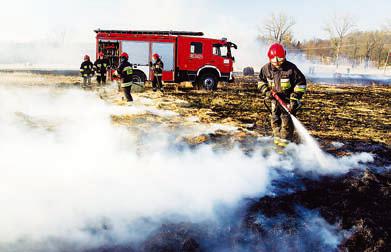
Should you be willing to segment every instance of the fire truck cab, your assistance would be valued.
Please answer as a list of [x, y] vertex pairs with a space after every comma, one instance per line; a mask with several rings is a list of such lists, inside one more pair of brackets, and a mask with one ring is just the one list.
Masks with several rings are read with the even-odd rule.
[[119, 56], [123, 51], [129, 54], [129, 61], [134, 65], [134, 81], [143, 82], [153, 79], [153, 73], [149, 64], [154, 53], [159, 54], [164, 64], [163, 81], [168, 82], [177, 82], [189, 81], [198, 86], [207, 89], [216, 89], [218, 81], [233, 82], [233, 64], [235, 60], [232, 54], [232, 48], [237, 49], [237, 45], [224, 39], [216, 39], [204, 38], [202, 32], [166, 31], [133, 31], [111, 30], [99, 30], [95, 30], [96, 34], [96, 54], [103, 52], [105, 57], [109, 60], [111, 68], [114, 69], [119, 65]]

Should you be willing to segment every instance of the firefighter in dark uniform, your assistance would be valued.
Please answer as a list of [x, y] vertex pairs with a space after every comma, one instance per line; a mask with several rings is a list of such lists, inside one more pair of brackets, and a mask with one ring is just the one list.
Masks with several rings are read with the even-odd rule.
[[263, 66], [260, 71], [258, 87], [261, 91], [263, 96], [268, 99], [271, 99], [271, 125], [273, 130], [274, 142], [277, 147], [283, 148], [288, 145], [289, 141], [293, 141], [293, 136], [294, 128], [291, 117], [279, 104], [271, 95], [271, 89], [290, 107], [293, 115], [301, 105], [301, 100], [306, 90], [306, 79], [302, 72], [292, 63], [286, 60], [286, 51], [281, 44], [276, 43], [270, 46], [268, 53], [268, 57], [270, 62]]
[[154, 61], [150, 62], [150, 66], [152, 69], [154, 75], [153, 76], [152, 84], [153, 86], [153, 91], [155, 91], [156, 92], [158, 88], [162, 93], [163, 91], [162, 75], [163, 71], [164, 65], [160, 57], [157, 53], [154, 53], [152, 59]]
[[94, 63], [94, 67], [95, 73], [97, 77], [97, 81], [100, 86], [101, 82], [102, 84], [106, 84], [106, 79], [107, 71], [109, 64], [109, 60], [104, 58], [104, 53], [102, 52], [100, 52], [98, 58]]
[[121, 86], [123, 88], [124, 92], [126, 98], [128, 103], [132, 102], [133, 100], [131, 93], [132, 80], [133, 74], [133, 68], [132, 64], [128, 62], [129, 57], [127, 53], [123, 52], [120, 56], [120, 64], [116, 72], [117, 72], [116, 75], [119, 75], [122, 81]]
[[83, 78], [83, 82], [82, 87], [84, 88], [88, 86], [89, 87], [91, 87], [91, 79], [94, 74], [94, 67], [91, 61], [90, 62], [90, 58], [87, 54], [86, 56], [85, 54], [83, 63], [82, 63], [80, 68], [80, 72]]

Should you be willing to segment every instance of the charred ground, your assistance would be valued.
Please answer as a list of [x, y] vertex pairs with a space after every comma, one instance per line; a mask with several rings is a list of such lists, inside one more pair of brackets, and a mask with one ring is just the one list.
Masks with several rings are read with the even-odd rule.
[[[318, 214], [328, 222], [347, 233], [336, 250], [349, 251], [390, 251], [391, 220], [388, 213], [391, 203], [391, 174], [388, 169], [391, 164], [391, 109], [389, 102], [391, 95], [391, 86], [377, 85], [318, 85], [311, 82], [304, 101], [304, 107], [298, 117], [310, 131], [320, 142], [324, 150], [336, 156], [349, 155], [353, 152], [369, 152], [375, 155], [375, 161], [364, 170], [354, 170], [340, 177], [327, 176], [310, 179], [306, 176], [299, 177], [291, 184], [277, 185], [280, 189], [293, 192], [264, 197], [259, 199], [246, 199], [237, 216], [237, 222], [230, 222], [216, 230], [207, 225], [191, 223], [167, 223], [148, 238], [139, 248], [144, 251], [206, 251], [213, 247], [229, 251], [280, 251], [289, 247], [291, 251], [315, 250], [320, 251], [329, 251], [332, 247], [323, 247], [318, 240], [307, 237], [320, 230], [314, 230], [308, 219], [303, 219], [303, 208], [308, 212]], [[212, 144], [225, 147], [239, 144], [242, 149], [251, 153], [251, 146], [258, 141], [257, 136], [270, 135], [269, 114], [256, 87], [256, 77], [239, 77], [235, 84], [221, 85], [219, 90], [214, 93], [184, 89], [167, 88], [164, 101], [160, 103], [159, 108], [173, 110], [183, 115], [196, 116], [204, 123], [219, 123], [237, 126], [240, 130], [235, 133], [220, 131], [191, 138], [185, 140], [187, 144], [196, 147], [201, 144]], [[114, 122], [122, 124], [131, 122], [137, 118], [123, 118], [113, 117]], [[131, 247], [106, 248], [100, 251], [133, 251]], [[188, 102], [181, 105], [173, 105], [170, 101], [179, 99]], [[289, 238], [307, 241], [301, 244]], [[260, 216], [273, 221], [259, 221]]]
[[[241, 207], [223, 225], [215, 226], [205, 223], [182, 222], [178, 223], [167, 222], [139, 244], [130, 243], [125, 246], [106, 245], [92, 251], [208, 251], [213, 248], [229, 251], [279, 251], [288, 247], [293, 251], [328, 251], [332, 250], [353, 251], [391, 251], [391, 220], [388, 213], [391, 203], [391, 174], [389, 170], [391, 163], [391, 109], [389, 103], [391, 96], [391, 87], [382, 85], [359, 86], [337, 85], [321, 85], [310, 83], [308, 92], [305, 97], [303, 110], [297, 116], [322, 145], [323, 150], [336, 156], [344, 156], [356, 152], [369, 152], [375, 155], [374, 163], [368, 164], [366, 170], [354, 170], [342, 176], [324, 176], [312, 177], [307, 174], [296, 174], [295, 180], [276, 185], [282, 193], [258, 198], [244, 199]], [[223, 125], [238, 127], [237, 131], [218, 130], [211, 133], [201, 133], [194, 137], [178, 136], [174, 143], [176, 146], [187, 145], [194, 149], [203, 144], [209, 144], [218, 149], [239, 145], [241, 149], [251, 155], [253, 146], [261, 143], [259, 137], [270, 135], [269, 116], [257, 89], [255, 77], [238, 77], [235, 84], [221, 85], [217, 92], [195, 91], [188, 88], [177, 88], [168, 85], [164, 95], [149, 91], [137, 94], [139, 98], [156, 100], [156, 107], [174, 112], [189, 117], [196, 116], [200, 122], [208, 124], [219, 123]], [[165, 125], [174, 132], [183, 125], [192, 123], [177, 117], [161, 117], [151, 114], [113, 116], [113, 123], [126, 126], [133, 131], [141, 135], [157, 125]], [[316, 236], [322, 230], [314, 229], [313, 221], [318, 215], [331, 225], [346, 232], [336, 249], [325, 246]], [[28, 77], [32, 85], [39, 85], [43, 83], [60, 83], [59, 87], [79, 86], [76, 78], [51, 76], [33, 78]], [[121, 105], [123, 103], [118, 95], [102, 92], [101, 98]], [[105, 232], [106, 226], [96, 232]], [[17, 75], [24, 80], [24, 75]]]
[[[380, 143], [391, 144], [391, 107], [389, 103], [391, 96], [391, 86], [375, 85], [321, 85], [313, 83], [309, 83], [307, 92], [304, 99], [304, 107], [297, 116], [311, 132], [313, 136], [323, 139], [334, 139], [339, 141], [352, 140], [374, 141]], [[198, 114], [206, 121], [211, 120], [225, 122], [233, 122], [262, 134], [269, 134], [268, 112], [264, 105], [256, 85], [257, 79], [253, 77], [237, 77], [236, 84], [221, 85], [221, 89], [217, 92], [209, 93], [202, 91], [175, 92], [170, 94], [190, 102], [192, 108], [199, 109]], [[208, 116], [202, 116], [205, 112]]]

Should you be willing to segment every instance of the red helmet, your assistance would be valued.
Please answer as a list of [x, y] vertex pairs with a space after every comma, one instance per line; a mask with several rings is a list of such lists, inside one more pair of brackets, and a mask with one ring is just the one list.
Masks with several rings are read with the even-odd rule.
[[285, 59], [286, 55], [286, 51], [282, 45], [278, 43], [275, 43], [271, 45], [268, 52], [268, 57], [270, 61], [273, 61], [276, 57], [278, 58], [277, 60], [281, 61], [281, 59]]
[[156, 53], [154, 53], [153, 56], [153, 58], [159, 59], [160, 57], [160, 55]]
[[84, 58], [85, 61], [90, 60], [90, 59], [89, 55], [85, 55]]
[[120, 56], [120, 58], [125, 58], [127, 61], [129, 57], [127, 53], [126, 52], [122, 52]]
[[99, 54], [97, 54], [101, 57], [104, 57], [104, 53], [103, 52], [99, 52]]

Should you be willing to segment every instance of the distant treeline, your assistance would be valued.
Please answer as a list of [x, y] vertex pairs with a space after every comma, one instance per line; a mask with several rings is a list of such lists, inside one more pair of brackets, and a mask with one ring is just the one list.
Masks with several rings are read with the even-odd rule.
[[[338, 58], [339, 63], [343, 63], [343, 61], [349, 61], [353, 67], [356, 65], [362, 65], [366, 66], [373, 65], [379, 67], [384, 66], [387, 59], [387, 55], [391, 52], [391, 32], [385, 31], [357, 31], [348, 34], [343, 40], [339, 49], [339, 57], [337, 56], [338, 52], [338, 39], [315, 39], [307, 41], [291, 43], [289, 47], [292, 51], [296, 51], [304, 53], [308, 59], [314, 60], [318, 60], [326, 64], [335, 64]], [[391, 65], [391, 58], [389, 58], [388, 65]]]

